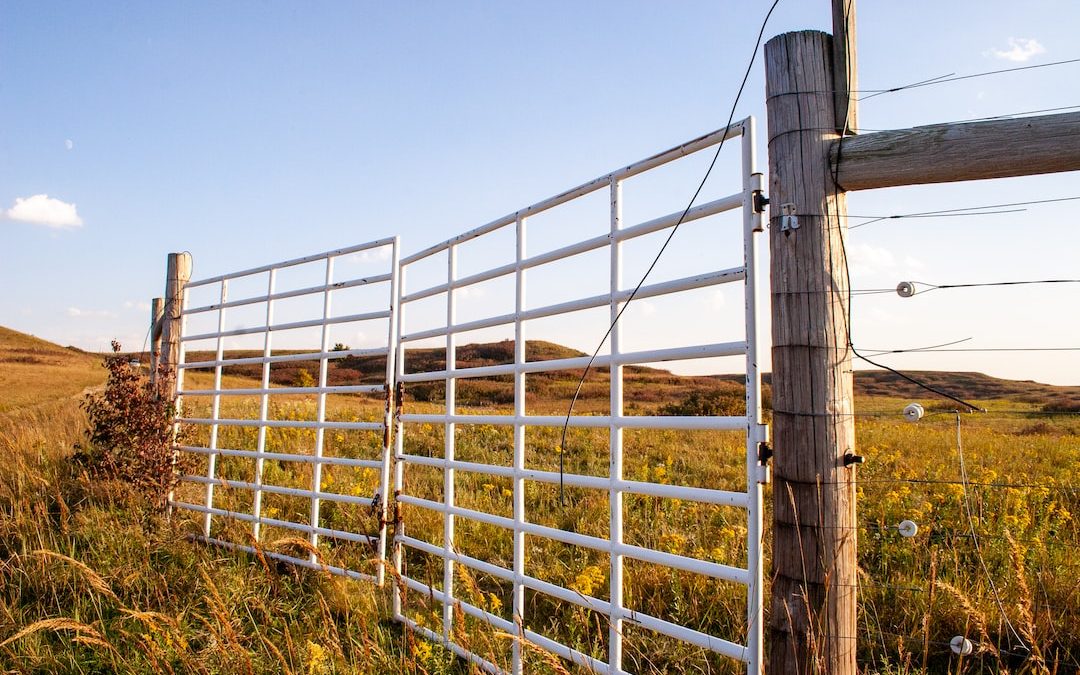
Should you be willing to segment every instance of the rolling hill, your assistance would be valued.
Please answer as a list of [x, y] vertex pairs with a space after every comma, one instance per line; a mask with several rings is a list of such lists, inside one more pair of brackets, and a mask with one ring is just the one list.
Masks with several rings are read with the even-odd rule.
[[0, 413], [33, 405], [76, 396], [88, 388], [102, 385], [106, 378], [101, 355], [89, 353], [70, 347], [65, 348], [35, 337], [0, 326]]
[[[76, 395], [105, 381], [101, 355], [61, 346], [0, 326], [0, 412]], [[1051, 411], [1080, 411], [1080, 387], [1054, 386], [1035, 382], [1002, 379], [975, 372], [905, 371], [909, 376], [961, 398], [979, 400], [1009, 400], [1038, 406]], [[742, 379], [740, 375], [682, 376], [663, 369], [640, 366], [626, 367], [626, 401], [638, 404], [656, 404], [681, 400], [693, 392], [715, 392], [730, 397], [741, 395]], [[933, 397], [916, 385], [886, 370], [861, 370], [855, 372], [855, 388], [857, 396], [924, 399]], [[379, 357], [349, 357], [329, 361], [328, 384], [378, 383], [383, 376], [385, 365]], [[466, 380], [459, 387], [459, 401], [472, 405], [509, 404], [512, 400], [511, 376]], [[569, 400], [581, 369], [529, 375], [529, 398], [544, 400]], [[514, 356], [514, 341], [462, 345], [457, 349], [457, 363], [462, 368], [512, 363]], [[318, 374], [318, 360], [277, 363], [271, 369], [271, 382], [282, 387], [296, 384], [304, 370], [309, 376]], [[527, 359], [544, 360], [585, 356], [583, 352], [545, 341], [528, 341]], [[408, 351], [406, 371], [437, 370], [444, 366], [444, 354], [442, 349], [417, 349]], [[608, 397], [607, 368], [594, 368], [581, 392], [581, 399], [598, 402]], [[430, 400], [441, 398], [441, 383], [428, 383], [409, 386], [410, 399]], [[237, 378], [257, 380], [261, 377], [261, 364], [227, 367], [227, 375]], [[214, 358], [211, 352], [189, 352], [188, 362]], [[262, 355], [253, 351], [227, 352], [229, 358]], [[764, 378], [767, 387], [771, 379], [767, 373]]]

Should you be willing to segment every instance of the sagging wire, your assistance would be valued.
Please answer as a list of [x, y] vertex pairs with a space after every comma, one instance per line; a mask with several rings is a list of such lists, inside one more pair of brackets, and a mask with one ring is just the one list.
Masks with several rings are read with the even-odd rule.
[[[686, 207], [673, 227], [651, 263], [610, 324], [586, 365], [577, 384], [562, 425], [561, 436], [557, 452], [559, 459], [559, 495], [560, 505], [565, 507], [565, 490], [564, 481], [567, 432], [574, 407], [579, 397], [586, 378], [601, 350], [625, 311], [634, 299], [653, 270], [701, 193], [718, 159], [726, 139], [726, 132], [730, 130], [739, 101], [744, 90], [761, 44], [768, 21], [780, 0], [774, 0], [771, 5], [762, 22], [753, 50], [731, 108], [725, 128], [725, 133], [722, 137], [703, 177]], [[614, 370], [615, 364], [611, 364], [610, 369]]]
[[[904, 283], [911, 284], [908, 297], [926, 293], [937, 290], [968, 288], [1014, 286], [1025, 285], [1064, 284], [1071, 284], [1080, 283], [1080, 279], [1043, 279], [1039, 280], [1021, 280], [948, 284], [936, 284], [920, 281], [910, 281]], [[919, 285], [926, 287], [920, 290], [914, 286]]]
[[910, 89], [977, 78], [993, 75], [1014, 72], [1071, 64], [1080, 63], [1079, 58], [1039, 64], [987, 71], [957, 76], [953, 73], [909, 84], [882, 90], [869, 90], [873, 92], [856, 99], [860, 102], [884, 94], [897, 92]]
[[[971, 411], [985, 412], [985, 410], [949, 393], [925, 383], [888, 366], [876, 362], [860, 353], [853, 343], [851, 308], [852, 300], [850, 263], [846, 246], [846, 236], [843, 228], [838, 226], [837, 231], [843, 257], [843, 265], [847, 298], [845, 314], [846, 347], [852, 355], [869, 364], [885, 370], [925, 390], [964, 406]], [[839, 190], [838, 183], [839, 169], [842, 158], [843, 140], [848, 134], [848, 121], [846, 117], [837, 147], [837, 156], [833, 167], [832, 184], [834, 205], [839, 202]], [[832, 261], [830, 256], [830, 277]], [[835, 218], [839, 222], [839, 212]], [[829, 208], [827, 199], [825, 208]], [[827, 211], [826, 216], [833, 217]]]
[[953, 348], [928, 347], [922, 348], [878, 349], [865, 349], [875, 356], [891, 354], [914, 353], [931, 353], [935, 352], [948, 353], [968, 353], [1019, 352], [1055, 352], [1080, 351], [1080, 347], [1021, 347]]
[[[957, 76], [955, 72], [885, 89], [852, 89], [840, 92], [836, 90], [803, 90], [771, 95], [769, 99], [784, 95], [809, 94], [826, 94], [830, 95], [838, 93], [851, 94], [867, 94], [854, 100], [861, 102], [885, 94], [895, 93], [911, 89], [978, 78], [993, 75], [1080, 63], [1080, 58], [1071, 59], [1019, 67], [986, 71]], [[845, 126], [845, 132], [849, 130]]]
[[[1069, 197], [1053, 198], [991, 205], [957, 208], [882, 216], [847, 216], [850, 218], [867, 219], [866, 222], [851, 225], [848, 229], [855, 229], [884, 220], [968, 216], [988, 215], [1021, 212], [1027, 209], [1014, 209], [1010, 207], [1037, 205], [1068, 201], [1080, 200], [1080, 196], [1071, 196]], [[838, 153], [837, 164], [839, 164], [840, 158]]]
[[1002, 618], [1004, 622], [1021, 647], [1030, 651], [1029, 647], [1019, 635], [1008, 617], [996, 585], [985, 561], [975, 528], [973, 512], [968, 487], [968, 481], [963, 450], [961, 414], [956, 412], [956, 441], [963, 492], [964, 508], [969, 527], [970, 536], [982, 569], [986, 577]]

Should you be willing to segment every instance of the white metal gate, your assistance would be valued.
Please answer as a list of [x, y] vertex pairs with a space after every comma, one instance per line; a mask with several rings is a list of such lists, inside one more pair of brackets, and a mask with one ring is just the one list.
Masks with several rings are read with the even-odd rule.
[[[400, 412], [397, 416], [394, 483], [396, 504], [440, 515], [442, 522], [441, 544], [415, 537], [408, 513], [394, 538], [394, 565], [402, 580], [393, 606], [398, 619], [492, 673], [503, 669], [455, 639], [456, 611], [513, 635], [510, 672], [522, 672], [524, 641], [599, 673], [623, 673], [623, 633], [630, 624], [746, 662], [748, 672], [759, 673], [762, 663], [761, 483], [767, 478], [759, 462], [759, 445], [767, 440], [767, 428], [762, 421], [757, 297], [757, 236], [762, 224], [754, 201], [761, 184], [755, 166], [753, 119], [746, 120], [614, 172], [403, 259], [399, 303], [402, 321], [414, 304], [439, 295], [446, 296], [446, 320], [434, 328], [408, 333], [403, 326], [399, 344], [397, 380], [406, 391], [421, 383], [443, 382], [446, 409], [435, 413]], [[584, 368], [589, 357], [526, 360], [526, 322], [589, 308], [607, 307], [612, 322], [631, 293], [621, 276], [623, 243], [677, 225], [681, 211], [630, 226], [623, 225], [623, 181], [734, 137], [741, 137], [742, 186], [734, 193], [693, 208], [684, 216], [687, 222], [731, 210], [742, 209], [743, 266], [642, 286], [635, 298], [657, 297], [720, 284], [743, 282], [745, 289], [745, 339], [639, 351], [623, 351], [621, 326], [616, 324], [610, 334], [610, 353], [596, 358], [595, 366], [610, 368], [610, 410], [608, 415], [573, 415], [568, 427], [606, 429], [609, 436], [609, 470], [605, 476], [538, 470], [526, 466], [526, 434], [532, 427], [560, 427], [567, 421], [560, 415], [528, 415], [526, 409], [526, 378], [535, 374]], [[743, 430], [746, 437], [746, 489], [735, 491], [626, 480], [623, 474], [623, 434], [626, 429]], [[746, 415], [721, 417], [625, 415], [622, 369], [627, 365], [744, 354], [746, 373]], [[747, 513], [747, 569], [624, 543], [624, 495], [643, 495], [744, 508]], [[644, 561], [747, 586], [746, 644], [737, 644], [624, 606], [624, 560]], [[607, 491], [610, 517], [606, 539], [531, 522], [526, 506], [527, 481]], [[610, 227], [608, 233], [537, 255], [527, 254], [527, 221], [552, 208], [603, 189], [610, 195]], [[606, 553], [610, 559], [608, 601], [542, 580], [529, 564], [526, 535]], [[609, 249], [610, 285], [607, 293], [539, 307], [527, 305], [526, 276], [546, 266], [591, 250]], [[526, 589], [604, 614], [608, 621], [607, 659], [598, 659], [541, 634], [526, 612]], [[512, 481], [512, 515], [500, 516], [455, 504], [455, 471], [501, 478]], [[456, 432], [469, 424], [512, 428], [512, 462], [503, 465], [456, 459]], [[458, 335], [498, 326], [513, 326], [513, 363], [475, 367], [457, 365]], [[514, 409], [508, 414], [461, 414], [455, 402], [458, 387], [465, 379], [512, 376]], [[513, 230], [517, 249], [514, 262], [458, 277], [456, 256], [461, 245], [505, 228]], [[463, 541], [454, 535], [461, 518], [491, 525], [513, 532], [512, 566], [508, 567], [461, 553]], [[512, 275], [515, 292], [514, 311], [467, 321], [457, 321], [457, 296], [483, 282]], [[457, 564], [513, 585], [511, 619], [467, 600], [454, 590]], [[404, 286], [411, 268], [445, 253], [445, 281], [411, 292]], [[444, 446], [441, 456], [405, 452], [414, 429], [423, 424], [442, 427]], [[407, 479], [420, 466], [442, 472], [442, 500], [408, 494]], [[405, 613], [409, 591], [441, 604], [441, 628], [429, 628]], [[435, 338], [442, 341], [443, 367], [410, 369], [410, 345]], [[410, 549], [441, 560], [441, 574], [426, 581], [411, 573], [405, 559]]]
[[[553, 654], [596, 672], [623, 673], [625, 629], [641, 629], [743, 662], [749, 674], [762, 671], [762, 484], [768, 476], [758, 457], [768, 432], [762, 418], [760, 361], [764, 348], [759, 331], [757, 237], [761, 231], [760, 174], [756, 173], [753, 118], [747, 118], [400, 260], [397, 237], [188, 283], [184, 294], [177, 392], [187, 411], [198, 398], [206, 414], [177, 417], [181, 426], [202, 435], [177, 445], [179, 452], [205, 459], [202, 469], [187, 476], [171, 505], [202, 514], [200, 540], [383, 585], [385, 567], [394, 570], [394, 618], [492, 673], [507, 670], [460, 639], [455, 625], [469, 618], [502, 632], [509, 654], [500, 659], [512, 673], [522, 673], [529, 649]], [[623, 280], [624, 244], [694, 221], [741, 210], [734, 252], [743, 264], [642, 285], [634, 296], [638, 304], [729, 284], [741, 285], [745, 306], [737, 339], [629, 350], [621, 322], [611, 326], [609, 353], [598, 355], [593, 366], [608, 373], [607, 414], [529, 414], [526, 382], [557, 371], [579, 372], [591, 361], [586, 355], [528, 359], [527, 323], [605, 308], [608, 325], [634, 292]], [[745, 415], [628, 414], [624, 400], [627, 366], [734, 356], [745, 361]], [[645, 430], [742, 432], [745, 442], [745, 484], [740, 490], [655, 479], [631, 480], [624, 473], [624, 433]], [[626, 497], [663, 499], [734, 508], [746, 514], [746, 567], [626, 542]], [[627, 561], [638, 561], [745, 587], [744, 641], [715, 635], [627, 606], [624, 576]], [[738, 137], [740, 188], [693, 208], [625, 225], [623, 182]], [[543, 634], [527, 612], [527, 592], [602, 614], [607, 622], [606, 653], [601, 659]], [[604, 234], [574, 240], [538, 254], [528, 255], [527, 224], [555, 208], [604, 192], [609, 196]], [[607, 593], [590, 592], [545, 580], [530, 561], [527, 537], [607, 555]], [[573, 433], [593, 429], [606, 436], [607, 471], [561, 470], [567, 447], [549, 448], [559, 459], [560, 471], [530, 465], [528, 434], [565, 426]], [[531, 306], [525, 280], [588, 252], [607, 251], [606, 291], [586, 296], [571, 282], [574, 298]], [[539, 507], [528, 508], [530, 485], [605, 493], [607, 521], [602, 535], [578, 533], [576, 523], [545, 525]], [[512, 330], [512, 358], [495, 366], [458, 362], [461, 336], [490, 329]], [[508, 482], [509, 511], [502, 515], [464, 506], [455, 493], [459, 474]], [[460, 247], [503, 232], [513, 241], [513, 261], [458, 276]], [[484, 284], [501, 280], [513, 287], [513, 310], [460, 320], [458, 302]], [[469, 599], [454, 583], [466, 569], [510, 585], [509, 616]], [[503, 561], [468, 555], [460, 528], [471, 522], [509, 532], [513, 544]], [[507, 432], [508, 462], [465, 458], [460, 443], [476, 427]], [[386, 345], [362, 349], [332, 348], [332, 327], [373, 321], [385, 327]], [[329, 383], [330, 360], [381, 358], [386, 373], [377, 382]], [[459, 385], [502, 378], [509, 392], [504, 410], [461, 405]], [[384, 404], [372, 419], [341, 417], [327, 398], [340, 394], [381, 396]], [[378, 274], [336, 279], [334, 262], [379, 250], [389, 249]], [[269, 550], [265, 528], [302, 533], [305, 555]], [[318, 350], [281, 348], [270, 336], [303, 328], [318, 331]], [[326, 522], [325, 502], [370, 515], [368, 530]], [[439, 297], [446, 305], [431, 327], [406, 331], [401, 320]], [[279, 271], [321, 265], [320, 283], [281, 289]], [[370, 482], [353, 482], [348, 493], [333, 490], [327, 466], [372, 472]], [[272, 368], [317, 363], [317, 377], [285, 384], [272, 378]], [[406, 275], [442, 257], [436, 282], [411, 292], [405, 288]], [[275, 306], [294, 298], [315, 298], [319, 307], [275, 323]], [[361, 304], [348, 303], [345, 313], [333, 313], [331, 299], [350, 288], [381, 289]], [[437, 626], [409, 613], [411, 596], [439, 606]], [[256, 308], [262, 316], [255, 326], [228, 326], [227, 311]], [[341, 433], [365, 434], [375, 439], [329, 451]], [[261, 290], [230, 301], [230, 283], [262, 283]], [[269, 512], [267, 495], [294, 500], [292, 514]], [[419, 391], [441, 386], [435, 402], [415, 411]], [[442, 494], [418, 494], [409, 480], [428, 470], [427, 488]], [[337, 545], [363, 547], [357, 556], [333, 559]], [[250, 356], [225, 340], [259, 339]], [[277, 414], [279, 408], [300, 409], [305, 403], [312, 419]], [[407, 562], [416, 553], [436, 562], [425, 569]], [[211, 330], [194, 330], [189, 321], [216, 319]], [[418, 451], [415, 443], [437, 437], [441, 447]], [[192, 294], [217, 292], [199, 306], [189, 306]], [[248, 415], [230, 409], [229, 400], [250, 402]], [[201, 344], [208, 354], [187, 360], [192, 347]], [[245, 479], [242, 468], [221, 463], [249, 461]], [[296, 435], [289, 443], [276, 438], [280, 432]], [[378, 452], [363, 457], [364, 443]], [[366, 571], [348, 562], [368, 562]], [[248, 433], [226, 437], [231, 429]]]
[[[182, 480], [205, 488], [202, 505], [174, 499], [171, 505], [204, 514], [201, 540], [253, 553], [265, 539], [264, 526], [307, 535], [305, 557], [260, 549], [258, 554], [355, 578], [382, 580], [387, 538], [385, 498], [390, 477], [389, 428], [389, 381], [393, 373], [399, 243], [395, 237], [191, 282], [186, 285], [181, 316], [181, 345], [176, 386], [179, 406], [196, 398], [210, 401], [206, 417], [178, 417], [178, 422], [189, 429], [209, 429], [198, 441], [177, 446], [180, 452], [206, 457], [203, 475], [183, 475]], [[327, 382], [330, 361], [351, 358], [384, 359], [384, 375], [374, 383], [332, 385]], [[328, 408], [328, 397], [341, 394], [377, 394], [386, 404], [377, 420], [337, 419]], [[385, 325], [385, 346], [360, 349], [332, 349], [332, 329], [371, 323]], [[376, 525], [370, 532], [357, 532], [324, 525], [323, 502], [371, 512]], [[376, 559], [368, 571], [358, 571], [349, 565], [326, 562], [319, 537], [362, 545], [356, 560]], [[344, 495], [327, 486], [326, 466], [375, 471], [374, 479]], [[339, 443], [343, 452], [329, 453], [328, 433], [370, 435], [379, 456], [357, 456], [356, 444]], [[307, 329], [316, 330], [318, 349], [274, 346], [271, 337]], [[370, 287], [376, 292], [364, 307], [349, 306], [347, 313], [334, 312], [332, 299], [350, 290]], [[271, 370], [292, 364], [315, 364], [318, 373], [290, 384], [273, 381]], [[299, 500], [307, 514], [291, 513], [268, 513], [264, 505], [266, 494]], [[335, 275], [335, 266], [348, 268], [351, 260], [367, 257], [383, 268], [373, 275]], [[260, 386], [228, 386], [230, 369], [257, 366]], [[253, 326], [227, 327], [227, 313], [242, 308], [256, 310], [264, 319]], [[250, 537], [241, 538], [238, 532], [215, 534], [214, 516], [250, 524]], [[266, 476], [268, 461], [304, 469], [274, 472], [279, 477], [307, 485], [279, 485]], [[226, 347], [226, 339], [255, 339], [257, 355], [246, 356]], [[254, 435], [238, 435], [236, 447], [221, 444], [220, 437], [225, 429], [254, 430]], [[229, 300], [230, 286], [242, 282], [265, 290]], [[213, 303], [189, 307], [192, 296], [204, 288], [216, 292]], [[192, 344], [212, 344], [213, 356], [187, 360]], [[188, 324], [195, 318], [214, 318], [215, 330], [193, 332]], [[299, 303], [288, 321], [275, 320], [275, 309], [286, 302]], [[251, 499], [233, 499], [225, 506], [214, 503], [223, 491], [248, 493]], [[237, 473], [249, 472], [240, 478], [224, 475], [218, 462], [233, 459]], [[200, 371], [213, 382], [196, 388], [186, 387], [186, 381]], [[243, 406], [227, 415], [222, 400], [251, 402], [245, 416]], [[307, 286], [300, 271], [306, 269], [321, 281]], [[283, 288], [281, 272], [294, 272], [295, 282]], [[284, 439], [278, 452], [271, 447], [275, 434]], [[314, 415], [290, 414], [307, 408]]]

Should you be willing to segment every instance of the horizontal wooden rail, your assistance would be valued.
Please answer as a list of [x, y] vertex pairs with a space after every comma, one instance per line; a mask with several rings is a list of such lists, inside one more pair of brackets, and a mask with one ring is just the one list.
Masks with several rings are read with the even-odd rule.
[[847, 191], [920, 184], [999, 178], [1080, 170], [1080, 111], [1062, 114], [966, 123], [939, 124], [859, 135], [834, 142], [830, 151], [830, 164], [838, 185]]

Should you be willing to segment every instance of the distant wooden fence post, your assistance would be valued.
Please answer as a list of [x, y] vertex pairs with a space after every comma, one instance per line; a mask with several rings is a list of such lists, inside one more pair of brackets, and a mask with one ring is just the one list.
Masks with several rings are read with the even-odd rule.
[[187, 253], [171, 253], [168, 255], [166, 285], [163, 313], [161, 324], [161, 345], [159, 354], [160, 364], [169, 379], [169, 389], [175, 382], [180, 353], [181, 316], [184, 289], [190, 278], [192, 266], [191, 256]]
[[152, 384], [156, 383], [161, 354], [162, 336], [162, 322], [164, 311], [164, 298], [153, 298], [151, 305], [151, 316], [150, 329], [151, 333], [150, 356], [150, 380]]
[[855, 471], [844, 459], [854, 449], [851, 356], [848, 347], [848, 289], [842, 239], [846, 222], [846, 199], [829, 170], [829, 147], [837, 137], [832, 36], [822, 32], [804, 31], [778, 35], [765, 45], [769, 135], [771, 284], [773, 334], [772, 385], [774, 456], [774, 540], [768, 669], [771, 674], [856, 674], [856, 564]]

